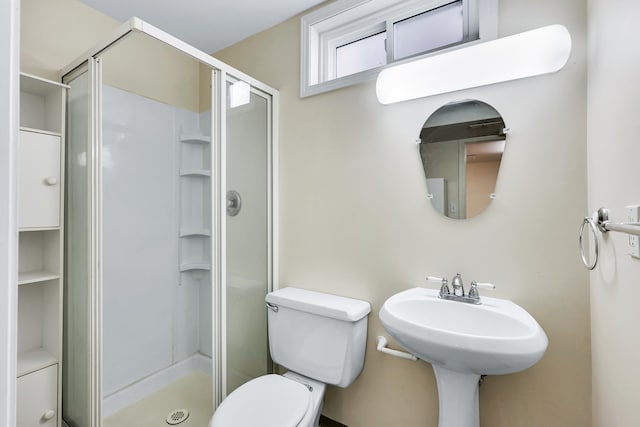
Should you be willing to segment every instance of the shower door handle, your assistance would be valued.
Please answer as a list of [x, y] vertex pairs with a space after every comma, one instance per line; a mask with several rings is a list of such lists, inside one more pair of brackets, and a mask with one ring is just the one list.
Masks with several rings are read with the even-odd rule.
[[240, 194], [234, 190], [229, 190], [226, 195], [226, 199], [227, 203], [226, 206], [227, 216], [236, 216], [240, 211], [242, 206], [242, 202]]

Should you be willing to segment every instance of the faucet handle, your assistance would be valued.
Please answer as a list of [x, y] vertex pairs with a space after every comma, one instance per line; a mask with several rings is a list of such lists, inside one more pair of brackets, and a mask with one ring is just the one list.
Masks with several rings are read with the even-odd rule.
[[471, 281], [470, 288], [468, 293], [468, 297], [473, 299], [479, 301], [480, 296], [478, 290], [479, 287], [485, 289], [490, 289], [492, 290], [496, 288], [494, 284], [488, 283], [480, 283], [475, 281]]
[[484, 283], [480, 282], [472, 281], [471, 286], [474, 286], [480, 288], [492, 290], [496, 289], [496, 287], [494, 284], [490, 283]]
[[441, 283], [440, 292], [440, 296], [451, 294], [449, 288], [447, 284], [448, 282], [446, 278], [437, 277], [433, 276], [427, 276], [426, 279], [428, 281], [432, 281], [439, 282]]

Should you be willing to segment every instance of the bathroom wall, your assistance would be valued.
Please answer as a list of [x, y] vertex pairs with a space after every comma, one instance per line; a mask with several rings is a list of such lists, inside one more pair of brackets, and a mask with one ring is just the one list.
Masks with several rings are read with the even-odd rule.
[[[480, 391], [481, 424], [487, 426], [589, 426], [591, 422], [591, 395], [588, 275], [578, 259], [576, 232], [586, 208], [586, 5], [583, 0], [553, 1], [504, 0], [500, 2], [499, 35], [504, 36], [554, 23], [564, 24], [573, 36], [573, 51], [567, 66], [559, 73], [386, 106], [378, 104], [372, 82], [304, 99], [299, 99], [299, 18], [294, 18], [215, 54], [218, 58], [281, 90], [280, 130], [280, 283], [364, 299], [372, 303], [365, 368], [356, 383], [346, 390], [329, 387], [324, 414], [351, 426], [437, 426], [437, 394], [431, 367], [426, 363], [401, 360], [374, 351], [375, 335], [385, 334], [376, 314], [386, 298], [400, 290], [422, 285], [427, 274], [453, 276], [458, 270], [464, 278], [491, 281], [498, 286], [492, 295], [514, 300], [538, 319], [551, 341], [545, 357], [533, 368], [518, 374], [488, 377]], [[463, 222], [439, 216], [427, 200], [424, 179], [415, 141], [426, 118], [441, 105], [462, 98], [476, 98], [492, 104], [503, 116], [510, 131], [496, 192], [498, 197], [482, 215]]]
[[121, 25], [118, 21], [91, 8], [75, 0], [21, 0], [21, 71], [54, 80], [58, 78], [58, 70], [107, 37]]
[[[107, 38], [123, 24], [116, 20], [91, 8], [76, 0], [22, 0], [22, 16], [21, 71], [55, 80], [59, 79], [59, 71], [68, 64]], [[131, 91], [162, 102], [193, 111], [206, 111], [198, 107], [210, 105], [210, 96], [199, 100], [201, 93], [196, 85], [183, 83], [198, 80], [201, 70], [197, 61], [156, 40], [135, 33], [132, 37], [126, 38], [104, 64], [104, 74], [108, 79], [111, 86]]]
[[144, 34], [134, 33], [119, 42], [116, 49], [110, 49], [103, 59], [103, 75], [107, 84], [125, 90], [180, 108], [198, 112], [200, 104], [200, 94], [206, 99], [210, 99], [210, 94], [199, 90], [200, 86], [194, 83], [199, 81], [201, 69], [199, 62], [170, 46]]
[[[625, 205], [640, 204], [640, 169], [638, 165], [640, 154], [638, 115], [640, 60], [637, 49], [629, 47], [629, 41], [636, 38], [638, 21], [640, 17], [640, 3], [632, 0], [589, 0], [589, 78], [588, 123], [589, 213], [603, 206], [610, 208], [610, 216], [613, 221], [625, 221], [624, 210]], [[593, 427], [623, 427], [639, 425], [637, 381], [640, 377], [640, 345], [637, 339], [637, 325], [640, 321], [637, 296], [640, 273], [640, 260], [626, 255], [628, 235], [620, 233], [610, 233], [601, 239], [601, 253], [598, 267], [591, 274], [591, 319], [592, 339]]]

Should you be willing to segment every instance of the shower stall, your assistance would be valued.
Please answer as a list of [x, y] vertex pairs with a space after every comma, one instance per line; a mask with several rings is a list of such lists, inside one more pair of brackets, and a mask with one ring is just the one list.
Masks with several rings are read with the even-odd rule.
[[63, 386], [63, 418], [70, 427], [141, 427], [189, 418], [192, 425], [206, 425], [216, 405], [237, 386], [272, 369], [268, 354], [266, 314], [264, 298], [276, 282], [274, 230], [278, 92], [135, 17], [104, 43], [65, 68], [63, 80], [69, 86], [67, 112], [66, 221]]

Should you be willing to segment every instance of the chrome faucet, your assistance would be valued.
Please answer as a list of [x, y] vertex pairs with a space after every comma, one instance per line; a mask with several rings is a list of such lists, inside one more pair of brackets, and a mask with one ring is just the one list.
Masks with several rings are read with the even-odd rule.
[[460, 273], [458, 273], [453, 277], [452, 281], [453, 293], [455, 296], [459, 296], [461, 297], [465, 296], [464, 286]]
[[480, 296], [478, 290], [479, 286], [486, 289], [495, 289], [495, 285], [488, 283], [479, 283], [475, 281], [471, 282], [468, 294], [465, 295], [464, 285], [460, 273], [457, 273], [453, 278], [451, 282], [453, 290], [452, 293], [449, 289], [447, 279], [433, 276], [427, 276], [426, 281], [436, 281], [441, 282], [441, 285], [439, 294], [439, 298], [461, 302], [476, 304], [481, 304]]

